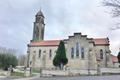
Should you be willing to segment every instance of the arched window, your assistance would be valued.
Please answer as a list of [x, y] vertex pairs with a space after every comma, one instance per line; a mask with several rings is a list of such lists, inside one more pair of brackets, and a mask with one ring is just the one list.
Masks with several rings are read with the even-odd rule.
[[76, 46], [76, 56], [78, 59], [79, 55], [79, 43], [77, 41]]
[[104, 50], [100, 49], [100, 59], [103, 59], [103, 51]]
[[81, 58], [84, 59], [84, 47], [82, 47], [81, 50]]
[[39, 50], [39, 59], [41, 56], [41, 50]]
[[52, 57], [52, 50], [50, 48], [49, 53], [49, 59], [53, 58]]
[[71, 48], [71, 58], [74, 58], [74, 48]]

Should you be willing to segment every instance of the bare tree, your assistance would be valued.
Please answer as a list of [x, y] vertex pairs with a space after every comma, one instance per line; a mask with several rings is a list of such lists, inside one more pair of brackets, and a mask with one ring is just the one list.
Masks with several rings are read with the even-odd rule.
[[104, 0], [103, 2], [104, 6], [107, 6], [112, 8], [112, 13], [114, 17], [120, 17], [120, 0]]
[[18, 58], [18, 65], [21, 66], [25, 66], [26, 62], [26, 55], [22, 54], [23, 55], [19, 55]]
[[[120, 17], [120, 0], [103, 0], [103, 5], [111, 8], [111, 14], [112, 12], [113, 17]], [[115, 27], [111, 27], [110, 30], [116, 30], [120, 29], [120, 23], [119, 21], [116, 25], [115, 23]]]
[[17, 54], [17, 50], [15, 49], [3, 47], [0, 46], [0, 53], [10, 53], [16, 55]]

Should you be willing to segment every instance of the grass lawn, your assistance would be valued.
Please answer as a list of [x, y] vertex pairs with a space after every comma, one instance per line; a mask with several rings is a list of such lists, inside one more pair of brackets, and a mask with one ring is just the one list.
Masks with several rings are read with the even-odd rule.
[[32, 71], [34, 73], [40, 73], [40, 69], [37, 69], [33, 68]]
[[6, 76], [7, 75], [7, 71], [5, 71], [1, 69], [0, 70], [0, 76]]
[[0, 73], [0, 76], [7, 76], [3, 73]]
[[24, 77], [24, 73], [20, 72], [14, 72], [10, 74], [12, 75], [10, 76], [17, 76]]

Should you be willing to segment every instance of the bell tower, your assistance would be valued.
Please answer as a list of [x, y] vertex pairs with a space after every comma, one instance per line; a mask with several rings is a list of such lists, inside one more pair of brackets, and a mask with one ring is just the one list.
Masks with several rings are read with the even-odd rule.
[[44, 40], [44, 29], [45, 25], [44, 20], [44, 16], [41, 10], [36, 14], [35, 19], [33, 33], [33, 37], [32, 41], [40, 41]]

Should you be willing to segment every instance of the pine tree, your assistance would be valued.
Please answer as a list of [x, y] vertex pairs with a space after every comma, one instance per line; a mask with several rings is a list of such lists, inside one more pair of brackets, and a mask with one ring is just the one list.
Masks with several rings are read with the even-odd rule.
[[53, 60], [53, 65], [60, 68], [61, 69], [63, 69], [63, 66], [67, 64], [68, 62], [68, 58], [67, 60], [65, 47], [63, 40], [62, 42], [61, 40], [57, 50], [56, 54]]

